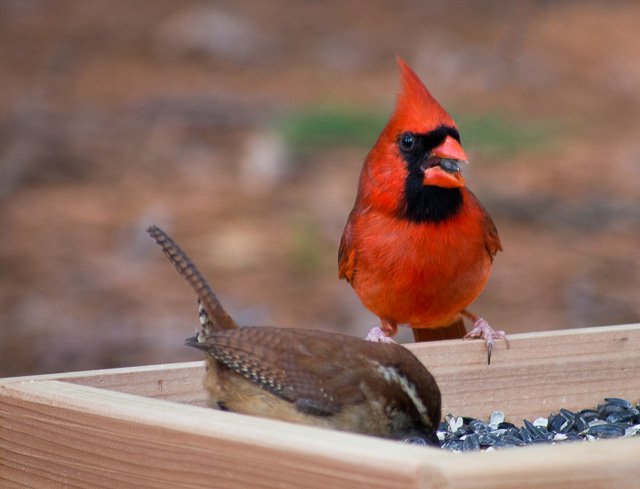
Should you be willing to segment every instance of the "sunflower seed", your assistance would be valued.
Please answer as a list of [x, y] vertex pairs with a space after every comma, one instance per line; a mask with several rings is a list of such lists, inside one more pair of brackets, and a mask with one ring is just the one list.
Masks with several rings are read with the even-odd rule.
[[466, 436], [463, 441], [463, 450], [466, 451], [476, 451], [480, 449], [480, 445], [479, 443], [478, 436], [474, 434], [473, 434]]
[[625, 433], [625, 429], [618, 425], [614, 424], [606, 424], [589, 427], [588, 434], [602, 438], [607, 438], [622, 437]]
[[606, 403], [616, 405], [622, 407], [627, 410], [629, 410], [633, 408], [633, 404], [630, 402], [624, 399], [618, 398], [605, 398], [604, 400]]
[[609, 423], [621, 423], [628, 422], [637, 420], [638, 416], [640, 413], [637, 409], [633, 408], [627, 411], [615, 413], [611, 414], [606, 417], [606, 421]]
[[503, 412], [499, 411], [494, 411], [491, 415], [489, 422], [489, 426], [491, 426], [494, 430], [498, 428], [500, 424], [504, 422], [505, 418], [505, 416]]

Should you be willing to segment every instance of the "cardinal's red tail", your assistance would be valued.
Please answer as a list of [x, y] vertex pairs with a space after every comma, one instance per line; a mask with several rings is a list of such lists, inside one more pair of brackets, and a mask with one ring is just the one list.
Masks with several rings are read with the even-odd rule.
[[437, 328], [413, 328], [413, 332], [415, 341], [418, 342], [434, 341], [450, 339], [458, 339], [463, 338], [466, 333], [466, 329], [461, 316], [455, 322], [448, 326]]

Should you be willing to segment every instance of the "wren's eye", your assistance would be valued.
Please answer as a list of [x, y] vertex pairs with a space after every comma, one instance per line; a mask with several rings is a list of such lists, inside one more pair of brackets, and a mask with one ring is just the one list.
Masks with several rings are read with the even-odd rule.
[[406, 133], [403, 133], [400, 139], [400, 149], [403, 151], [408, 152], [412, 150], [414, 148], [415, 144], [415, 139], [414, 135], [408, 132], [404, 132]]

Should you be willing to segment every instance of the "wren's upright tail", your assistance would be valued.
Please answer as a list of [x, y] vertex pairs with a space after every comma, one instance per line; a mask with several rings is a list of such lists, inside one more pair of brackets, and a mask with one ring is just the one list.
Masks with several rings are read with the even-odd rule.
[[200, 319], [202, 327], [202, 331], [205, 335], [215, 330], [225, 330], [238, 328], [237, 324], [226, 312], [220, 303], [207, 282], [193, 263], [184, 252], [166, 233], [156, 226], [152, 226], [146, 230], [159, 246], [183, 278], [185, 278], [197, 295], [200, 311]]
[[453, 323], [451, 325], [439, 328], [413, 328], [413, 334], [416, 342], [436, 341], [450, 339], [460, 339], [464, 337], [466, 333], [466, 329], [462, 317], [458, 317], [458, 319]]

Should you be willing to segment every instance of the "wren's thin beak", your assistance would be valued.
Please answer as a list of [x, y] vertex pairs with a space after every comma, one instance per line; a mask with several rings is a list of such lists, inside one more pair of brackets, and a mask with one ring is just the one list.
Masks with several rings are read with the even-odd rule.
[[444, 141], [431, 152], [431, 156], [425, 166], [423, 181], [423, 185], [437, 186], [444, 188], [456, 188], [465, 187], [466, 184], [459, 170], [458, 162], [467, 162], [467, 156], [458, 142], [452, 136], [447, 136]]

